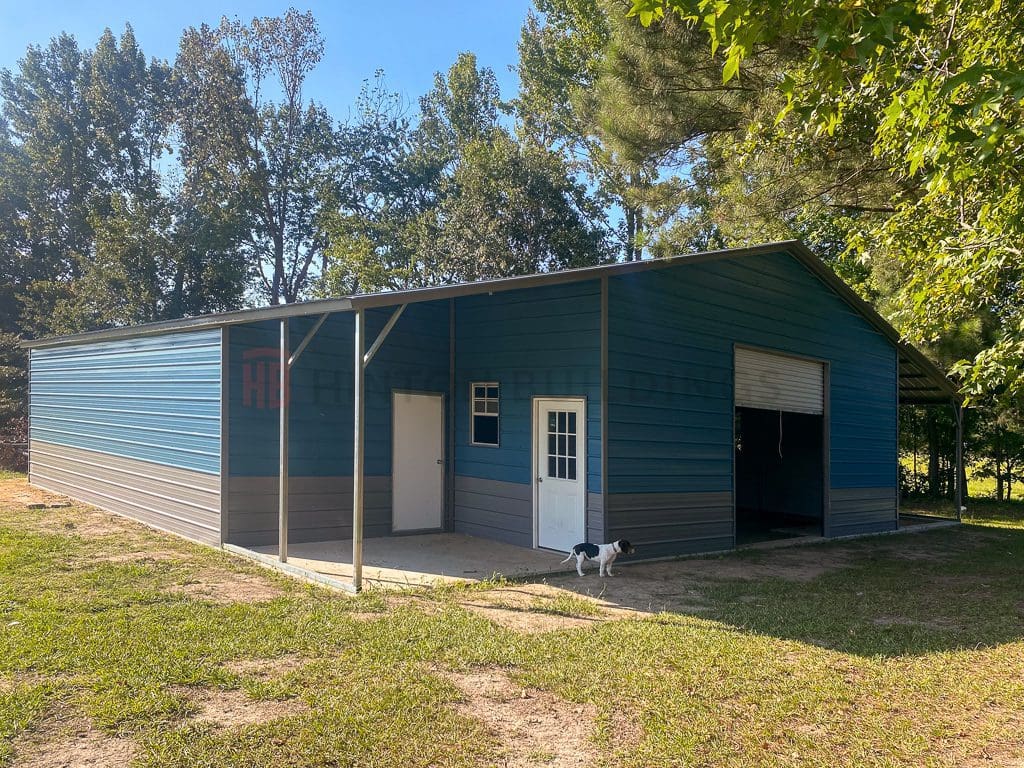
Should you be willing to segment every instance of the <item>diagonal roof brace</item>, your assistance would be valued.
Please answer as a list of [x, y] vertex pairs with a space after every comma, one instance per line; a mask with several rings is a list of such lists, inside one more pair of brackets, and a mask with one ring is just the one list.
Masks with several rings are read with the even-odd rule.
[[386, 339], [389, 334], [406, 308], [408, 304], [400, 304], [394, 311], [383, 328], [380, 332], [368, 351], [363, 355], [363, 364], [364, 368], [369, 364]]
[[307, 333], [299, 345], [291, 355], [287, 362], [289, 368], [293, 366], [320, 329], [331, 313], [324, 313], [318, 319], [311, 329]]

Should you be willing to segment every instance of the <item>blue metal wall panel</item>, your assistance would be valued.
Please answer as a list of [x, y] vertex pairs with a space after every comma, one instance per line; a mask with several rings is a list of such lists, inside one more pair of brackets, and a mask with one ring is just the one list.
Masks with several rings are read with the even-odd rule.
[[[291, 371], [289, 472], [296, 477], [342, 477], [352, 475], [353, 314], [339, 313], [329, 317]], [[393, 389], [448, 392], [448, 302], [444, 301], [409, 305], [368, 367], [366, 375], [366, 475], [391, 475], [391, 393]], [[230, 471], [233, 476], [278, 476], [278, 409], [277, 405], [279, 322], [263, 322], [232, 327], [230, 338]], [[367, 310], [367, 346], [375, 339], [392, 312], [390, 308]], [[318, 318], [307, 317], [290, 320], [290, 345], [295, 349]]]
[[831, 487], [838, 488], [894, 486], [896, 454], [896, 352], [892, 344], [789, 254], [771, 254], [622, 275], [610, 279], [609, 312], [609, 493], [716, 492], [732, 489], [733, 344], [742, 343], [831, 361]]
[[30, 427], [32, 440], [83, 449], [216, 475], [220, 469], [220, 438], [221, 332], [217, 329], [31, 351]]
[[[587, 398], [587, 483], [589, 492], [601, 492], [600, 347], [600, 281], [578, 283], [459, 298], [456, 305], [456, 472], [460, 476], [523, 484], [531, 484], [531, 460], [532, 398], [536, 396], [583, 396]], [[470, 445], [469, 388], [473, 381], [497, 381], [501, 387], [500, 445], [496, 448]]]

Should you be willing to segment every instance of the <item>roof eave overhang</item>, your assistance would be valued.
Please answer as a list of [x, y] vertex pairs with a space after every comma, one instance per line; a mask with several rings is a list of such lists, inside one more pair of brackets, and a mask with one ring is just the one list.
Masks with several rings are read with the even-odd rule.
[[116, 328], [22, 342], [22, 346], [33, 350], [85, 343], [150, 336], [263, 321], [449, 299], [467, 296], [578, 282], [623, 274], [719, 260], [783, 252], [789, 253], [833, 290], [897, 348], [901, 361], [907, 361], [924, 375], [930, 386], [905, 397], [901, 394], [900, 401], [909, 404], [957, 402], [961, 400], [956, 387], [939, 368], [917, 349], [903, 340], [897, 330], [800, 241], [786, 240], [744, 248], [717, 250], [668, 258], [610, 264], [562, 271], [488, 280], [452, 285], [364, 294], [202, 316], [129, 327]]
[[350, 299], [346, 297], [281, 305], [158, 322], [135, 326], [127, 326], [20, 342], [22, 347], [30, 349], [39, 349], [105, 341], [161, 335], [187, 331], [220, 328], [225, 326], [279, 319], [291, 317], [311, 316], [349, 311], [353, 308]]

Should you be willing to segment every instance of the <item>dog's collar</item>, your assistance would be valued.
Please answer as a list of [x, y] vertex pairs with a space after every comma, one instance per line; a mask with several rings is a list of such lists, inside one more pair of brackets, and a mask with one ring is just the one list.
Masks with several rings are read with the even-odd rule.
[[622, 551], [620, 547], [619, 543], [616, 539], [616, 541], [612, 543], [613, 549], [613, 551], [617, 554], [621, 553]]

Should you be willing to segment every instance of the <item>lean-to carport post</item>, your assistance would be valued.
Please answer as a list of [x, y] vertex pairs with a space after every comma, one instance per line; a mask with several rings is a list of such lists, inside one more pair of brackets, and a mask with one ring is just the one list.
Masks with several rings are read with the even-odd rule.
[[964, 474], [963, 459], [963, 422], [964, 408], [960, 403], [955, 401], [953, 406], [956, 423], [956, 466], [955, 493], [956, 515], [958, 521], [962, 519], [963, 502], [965, 497], [963, 483]]
[[286, 317], [280, 321], [279, 394], [279, 412], [280, 416], [279, 441], [279, 562], [287, 562], [288, 554], [288, 512], [289, 478], [288, 430], [289, 426], [289, 322]]
[[365, 316], [363, 308], [355, 311], [354, 324], [354, 389], [353, 396], [354, 418], [353, 471], [352, 483], [353, 495], [353, 524], [352, 528], [353, 548], [353, 588], [357, 591], [361, 589], [362, 576], [364, 453], [364, 380], [365, 368], [364, 356], [365, 338]]

